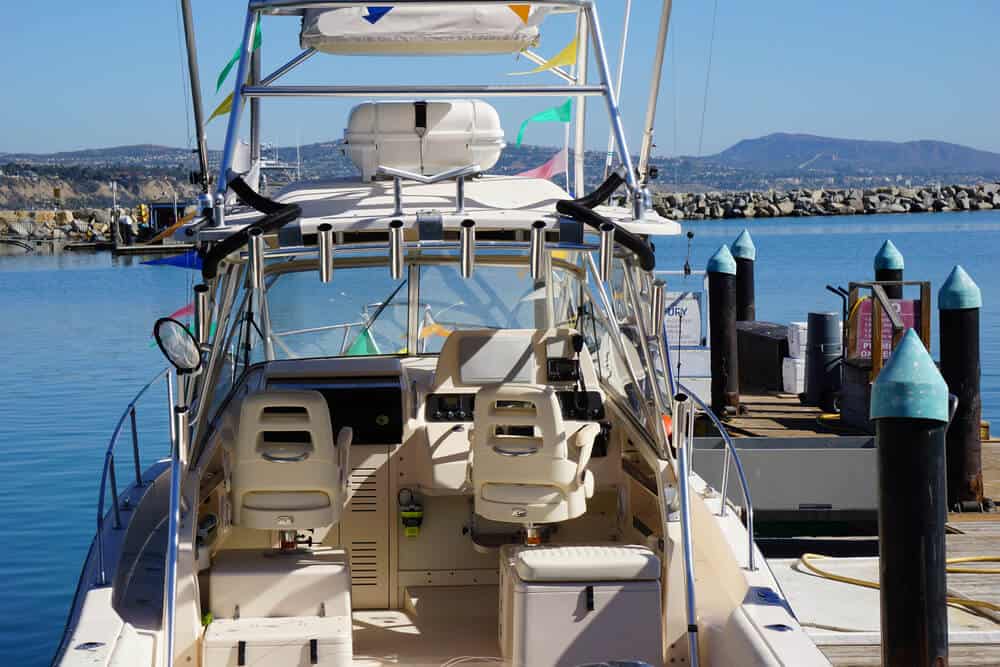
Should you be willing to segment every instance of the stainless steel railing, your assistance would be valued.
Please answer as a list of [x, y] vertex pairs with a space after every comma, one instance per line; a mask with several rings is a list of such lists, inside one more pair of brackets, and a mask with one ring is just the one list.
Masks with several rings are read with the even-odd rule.
[[[137, 392], [129, 403], [119, 419], [112, 434], [105, 454], [100, 486], [97, 514], [97, 547], [99, 578], [99, 586], [107, 585], [104, 545], [105, 502], [109, 486], [112, 499], [113, 528], [117, 530], [122, 527], [115, 463], [115, 449], [127, 419], [130, 425], [134, 477], [134, 486], [139, 487], [143, 486], [136, 411], [138, 402], [153, 385], [165, 377], [168, 404], [173, 406], [173, 382], [170, 367], [162, 370]], [[173, 420], [170, 420], [170, 440], [174, 441]]]

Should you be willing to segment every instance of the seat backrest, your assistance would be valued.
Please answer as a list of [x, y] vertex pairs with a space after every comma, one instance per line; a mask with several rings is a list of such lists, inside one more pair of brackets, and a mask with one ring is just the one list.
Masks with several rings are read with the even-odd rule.
[[589, 457], [589, 449], [574, 460], [570, 457], [570, 436], [567, 432], [556, 393], [553, 388], [534, 384], [496, 384], [481, 388], [476, 396], [473, 432], [471, 436], [471, 477], [477, 514], [496, 521], [517, 522], [547, 522], [563, 520], [581, 515], [586, 508], [585, 466]]
[[346, 481], [351, 432], [343, 428], [334, 441], [329, 408], [321, 393], [313, 391], [267, 391], [247, 396], [242, 404], [231, 470], [231, 484], [233, 503], [233, 523], [251, 528], [270, 530], [295, 530], [330, 526], [338, 521], [346, 499]]

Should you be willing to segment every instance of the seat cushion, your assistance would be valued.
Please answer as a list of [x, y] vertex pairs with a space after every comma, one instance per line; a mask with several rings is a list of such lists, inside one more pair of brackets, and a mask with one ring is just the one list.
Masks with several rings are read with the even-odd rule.
[[533, 506], [534, 505], [549, 505], [561, 502], [563, 498], [563, 494], [558, 487], [545, 485], [509, 484], [484, 484], [482, 491], [482, 498], [487, 501], [501, 503]]
[[532, 582], [615, 581], [660, 580], [660, 561], [648, 548], [636, 545], [548, 545], [520, 548], [515, 555], [514, 564], [518, 577], [523, 581]]

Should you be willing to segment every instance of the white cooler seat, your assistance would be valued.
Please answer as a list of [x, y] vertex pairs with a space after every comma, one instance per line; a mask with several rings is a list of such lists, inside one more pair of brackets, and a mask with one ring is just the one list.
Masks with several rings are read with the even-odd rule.
[[500, 641], [504, 658], [516, 667], [552, 666], [564, 667], [618, 660], [636, 660], [654, 664], [662, 664], [662, 645], [660, 563], [656, 555], [646, 547], [614, 544], [586, 546], [555, 545], [532, 547], [509, 545], [501, 549], [500, 578]]
[[252, 667], [349, 667], [353, 664], [352, 649], [351, 616], [330, 617], [250, 618], [214, 620], [204, 631], [202, 667], [237, 667], [241, 665]]

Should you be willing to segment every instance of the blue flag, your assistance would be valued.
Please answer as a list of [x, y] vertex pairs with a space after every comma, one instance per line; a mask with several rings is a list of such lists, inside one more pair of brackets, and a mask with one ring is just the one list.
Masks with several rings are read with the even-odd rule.
[[361, 17], [365, 20], [374, 25], [377, 22], [385, 15], [392, 10], [392, 6], [367, 6], [368, 14]]
[[143, 265], [158, 266], [170, 266], [198, 270], [202, 269], [202, 261], [196, 250], [192, 250], [182, 254], [142, 262]]

